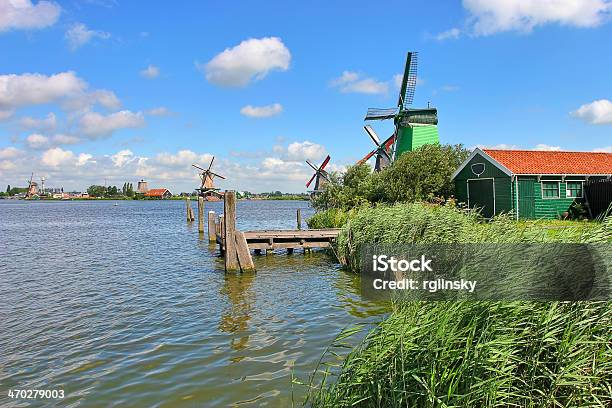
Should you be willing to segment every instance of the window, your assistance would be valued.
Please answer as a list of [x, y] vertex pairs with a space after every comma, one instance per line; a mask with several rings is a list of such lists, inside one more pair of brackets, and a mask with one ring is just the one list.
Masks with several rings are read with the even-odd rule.
[[566, 194], [567, 197], [576, 198], [582, 198], [583, 196], [583, 185], [582, 181], [568, 181], [567, 183]]
[[557, 181], [543, 181], [542, 184], [542, 197], [546, 199], [559, 198], [559, 182]]

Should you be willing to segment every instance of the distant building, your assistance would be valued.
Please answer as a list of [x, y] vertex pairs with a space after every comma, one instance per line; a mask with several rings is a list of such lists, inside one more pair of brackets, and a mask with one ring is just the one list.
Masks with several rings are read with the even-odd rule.
[[151, 189], [147, 191], [144, 195], [144, 196], [148, 198], [163, 199], [167, 199], [173, 196], [171, 193], [168, 189], [162, 188], [158, 189]]
[[143, 179], [142, 179], [138, 182], [137, 191], [138, 193], [145, 194], [149, 191], [148, 182]]

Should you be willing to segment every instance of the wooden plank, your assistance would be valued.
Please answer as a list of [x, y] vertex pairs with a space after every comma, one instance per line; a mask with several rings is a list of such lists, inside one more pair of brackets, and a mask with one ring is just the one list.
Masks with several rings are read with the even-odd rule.
[[215, 219], [216, 219], [214, 211], [209, 211], [208, 214], [208, 232], [209, 242], [215, 242], [216, 240], [216, 224]]
[[254, 272], [255, 268], [254, 264], [252, 260], [248, 245], [244, 237], [243, 233], [236, 229], [235, 234], [235, 241], [237, 256], [240, 268], [242, 272]]
[[235, 237], [236, 229], [236, 196], [234, 191], [226, 191], [224, 195], [224, 233], [225, 255], [225, 271], [235, 271], [239, 269], [238, 258], [237, 258]]
[[271, 245], [266, 242], [258, 242], [248, 243], [249, 249], [259, 250], [264, 249], [276, 249], [299, 248], [327, 248], [331, 247], [331, 243], [328, 241], [304, 242], [303, 244], [298, 242], [275, 242]]
[[204, 233], [204, 198], [200, 196], [198, 196], [198, 232], [202, 234]]

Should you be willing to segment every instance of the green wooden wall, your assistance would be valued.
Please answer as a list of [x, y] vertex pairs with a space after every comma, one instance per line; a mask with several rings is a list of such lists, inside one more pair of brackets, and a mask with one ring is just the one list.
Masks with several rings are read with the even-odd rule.
[[[489, 178], [493, 178], [495, 187], [495, 209], [497, 214], [510, 212], [513, 209], [512, 202], [511, 178], [491, 163], [486, 158], [477, 153], [464, 168], [455, 178], [455, 194], [458, 202], [467, 204], [468, 200], [467, 187], [467, 179]], [[485, 170], [479, 177], [472, 172], [471, 165], [478, 163], [485, 163]]]
[[439, 137], [437, 125], [427, 125], [423, 126], [409, 126], [400, 129], [399, 135], [396, 146], [396, 157], [398, 157], [405, 152], [414, 150], [426, 144], [430, 144], [439, 143]]

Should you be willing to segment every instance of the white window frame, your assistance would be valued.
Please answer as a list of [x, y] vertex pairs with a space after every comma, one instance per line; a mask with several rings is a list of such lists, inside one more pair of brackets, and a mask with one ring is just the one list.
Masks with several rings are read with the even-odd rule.
[[[559, 199], [561, 198], [560, 191], [560, 187], [561, 181], [559, 180], [541, 180], [540, 183], [541, 191], [541, 195], [543, 200], [550, 200]], [[544, 183], [553, 183], [556, 182], [557, 184], [558, 197], [545, 197], [544, 194]]]
[[[573, 199], [580, 198], [584, 198], [584, 180], [566, 180], [566, 197], [569, 198], [575, 198]], [[579, 196], [572, 196], [568, 195], [569, 191], [570, 191], [568, 187], [568, 183], [580, 183], [581, 185], [581, 190], [580, 188], [581, 195]]]

